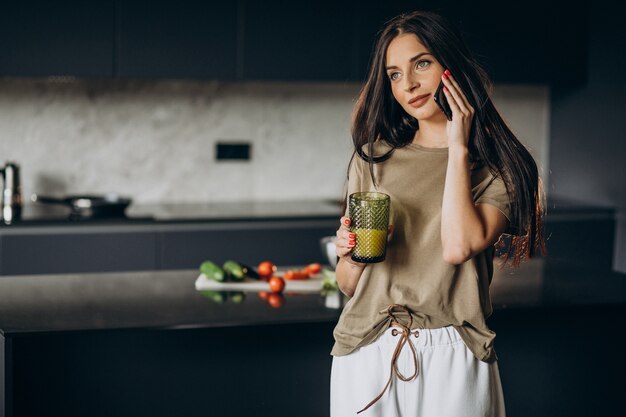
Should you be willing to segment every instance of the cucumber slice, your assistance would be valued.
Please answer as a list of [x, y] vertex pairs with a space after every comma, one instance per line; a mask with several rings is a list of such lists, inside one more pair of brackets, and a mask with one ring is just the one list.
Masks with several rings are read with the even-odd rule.
[[243, 281], [245, 277], [244, 269], [241, 265], [236, 262], [231, 260], [227, 260], [223, 265], [223, 269], [227, 274], [229, 279], [233, 281]]
[[226, 277], [225, 271], [220, 267], [216, 264], [211, 261], [204, 261], [200, 266], [200, 272], [204, 274], [208, 278], [218, 282], [224, 282]]

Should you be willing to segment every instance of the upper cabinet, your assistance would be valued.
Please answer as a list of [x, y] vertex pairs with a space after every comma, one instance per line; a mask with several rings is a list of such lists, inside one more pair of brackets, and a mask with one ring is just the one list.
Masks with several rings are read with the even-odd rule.
[[351, 1], [285, 1], [275, 0], [259, 1], [249, 0], [244, 3], [242, 27], [241, 60], [241, 79], [252, 80], [333, 80], [342, 81], [354, 79], [357, 69], [357, 62], [355, 58], [356, 14]]
[[502, 2], [489, 1], [460, 3], [453, 8], [446, 9], [447, 14], [458, 24], [470, 47], [495, 82], [524, 83], [547, 83], [555, 85], [575, 85], [586, 81], [586, 61], [588, 33], [584, 9], [572, 6], [568, 8], [554, 2], [531, 0], [508, 3], [503, 9]]
[[109, 77], [113, 75], [113, 38], [114, 4], [110, 1], [65, 1], [60, 2], [24, 1], [3, 2], [0, 12], [0, 76], [52, 76]]
[[554, 86], [573, 86], [586, 82], [588, 22], [582, 8], [565, 8], [536, 0], [507, 4], [490, 0], [479, 2], [416, 0], [363, 1], [239, 0], [220, 2], [145, 0], [112, 0], [90, 1], [64, 0], [57, 2], [17, 2], [4, 6], [0, 19], [0, 75], [31, 76], [63, 75], [129, 78], [164, 78], [234, 80], [328, 81], [363, 81], [368, 71], [376, 34], [386, 21], [399, 14], [417, 9], [432, 10], [442, 13], [459, 26], [469, 46], [496, 83], [548, 83]]
[[479, 2], [391, 0], [386, 2], [373, 2], [367, 7], [359, 9], [359, 80], [365, 77], [376, 33], [386, 21], [399, 14], [419, 9], [431, 10], [443, 14], [458, 27], [470, 48], [495, 83], [547, 83], [560, 86], [581, 84], [586, 80], [586, 65], [588, 29], [584, 9], [574, 7], [564, 8], [550, 2], [531, 0], [521, 2], [505, 3], [488, 0]]
[[117, 2], [116, 46], [115, 75], [122, 78], [187, 78], [234, 79], [236, 71], [237, 33], [237, 21], [238, 5], [237, 1], [215, 2], [189, 1], [177, 2], [160, 0], [154, 1], [143, 1], [132, 0]]

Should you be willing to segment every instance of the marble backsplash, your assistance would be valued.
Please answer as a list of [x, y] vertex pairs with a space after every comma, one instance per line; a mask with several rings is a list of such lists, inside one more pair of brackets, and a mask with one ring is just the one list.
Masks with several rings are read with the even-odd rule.
[[[236, 83], [164, 80], [156, 81], [73, 80], [57, 79], [7, 79], [0, 79], [0, 165], [12, 159], [21, 166], [22, 192], [26, 199], [33, 193], [54, 195], [115, 192], [130, 196], [137, 202], [202, 202], [264, 200], [337, 199], [341, 194], [351, 144], [349, 123], [351, 110], [359, 89], [356, 83], [294, 83], [274, 82]], [[549, 128], [549, 88], [545, 86], [499, 86], [495, 87], [493, 99], [508, 124], [536, 158], [545, 181], [548, 170]], [[251, 146], [251, 161], [215, 161], [215, 142], [249, 142]]]

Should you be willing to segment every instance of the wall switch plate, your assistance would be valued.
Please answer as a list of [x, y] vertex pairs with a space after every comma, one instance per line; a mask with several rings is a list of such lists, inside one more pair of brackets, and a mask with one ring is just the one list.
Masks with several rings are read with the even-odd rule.
[[222, 143], [218, 142], [216, 145], [216, 160], [220, 161], [223, 160], [235, 160], [246, 161], [250, 160], [250, 143], [241, 142], [235, 143]]

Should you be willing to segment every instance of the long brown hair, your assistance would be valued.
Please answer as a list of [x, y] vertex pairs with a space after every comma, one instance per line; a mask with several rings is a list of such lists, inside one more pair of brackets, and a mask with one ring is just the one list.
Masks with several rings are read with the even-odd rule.
[[[443, 67], [451, 71], [475, 111], [470, 132], [469, 145], [470, 161], [483, 161], [494, 175], [500, 175], [504, 181], [511, 203], [511, 220], [508, 230], [497, 243], [504, 266], [512, 256], [512, 266], [519, 266], [521, 261], [546, 252], [543, 236], [543, 220], [545, 209], [545, 195], [535, 160], [515, 136], [497, 111], [490, 97], [493, 86], [487, 74], [469, 50], [456, 26], [451, 24], [444, 16], [428, 11], [416, 11], [397, 16], [386, 23], [378, 33], [373, 50], [367, 77], [361, 89], [353, 111], [351, 131], [354, 147], [350, 165], [356, 155], [369, 163], [369, 169], [374, 185], [377, 185], [372, 165], [387, 160], [396, 148], [401, 148], [411, 143], [419, 126], [418, 120], [404, 111], [393, 95], [385, 69], [386, 51], [391, 41], [400, 34], [413, 33], [427, 47]], [[393, 148], [383, 155], [374, 156], [373, 146], [376, 140], [383, 140]], [[344, 188], [343, 213], [347, 203], [347, 189]], [[367, 152], [361, 151], [366, 144]]]

